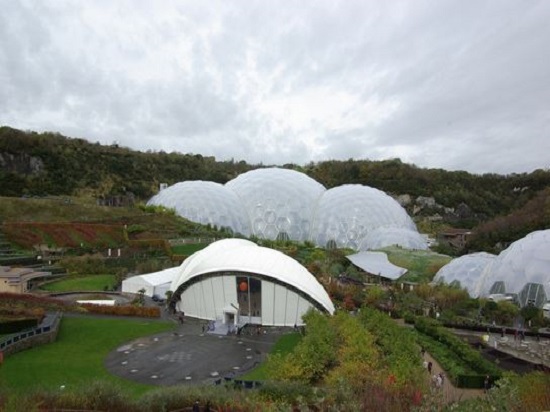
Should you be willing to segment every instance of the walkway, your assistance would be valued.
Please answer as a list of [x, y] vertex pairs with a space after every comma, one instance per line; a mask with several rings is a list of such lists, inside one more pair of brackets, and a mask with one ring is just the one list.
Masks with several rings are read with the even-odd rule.
[[432, 377], [434, 374], [438, 374], [442, 372], [446, 375], [442, 386], [440, 389], [434, 388], [433, 391], [441, 391], [443, 396], [443, 402], [446, 404], [463, 400], [480, 397], [484, 395], [483, 390], [477, 389], [468, 389], [455, 387], [450, 381], [441, 367], [433, 357], [429, 353], [425, 353], [424, 358], [427, 362], [432, 362], [432, 367], [431, 376], [426, 370], [426, 378], [432, 387]]

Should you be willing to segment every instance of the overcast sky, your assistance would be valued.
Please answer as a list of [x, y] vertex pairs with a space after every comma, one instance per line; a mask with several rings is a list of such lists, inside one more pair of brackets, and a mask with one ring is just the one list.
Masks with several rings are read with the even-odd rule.
[[276, 165], [348, 158], [378, 160], [398, 157], [415, 165], [481, 173], [525, 172], [550, 167], [550, 0], [434, 1], [289, 1], [139, 1], [135, 0], [41, 1], [0, 0], [0, 124], [26, 130], [52, 131], [105, 144], [117, 144], [139, 150], [172, 151]]

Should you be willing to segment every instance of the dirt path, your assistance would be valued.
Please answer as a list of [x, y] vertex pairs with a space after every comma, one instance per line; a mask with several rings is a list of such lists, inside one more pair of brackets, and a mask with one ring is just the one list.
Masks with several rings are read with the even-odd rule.
[[445, 374], [445, 378], [441, 389], [433, 389], [443, 391], [443, 398], [445, 403], [450, 403], [459, 401], [484, 396], [483, 390], [479, 389], [468, 389], [458, 388], [453, 385], [447, 377], [445, 372], [433, 357], [429, 353], [425, 353], [424, 358], [427, 362], [432, 362], [432, 367], [431, 376], [426, 370], [426, 376], [431, 385], [433, 375], [443, 372]]

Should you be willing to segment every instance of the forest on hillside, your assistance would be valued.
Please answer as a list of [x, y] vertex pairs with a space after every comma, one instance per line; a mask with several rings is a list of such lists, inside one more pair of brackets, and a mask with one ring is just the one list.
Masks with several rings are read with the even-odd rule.
[[[137, 200], [146, 201], [157, 192], [160, 183], [172, 184], [186, 180], [205, 180], [224, 183], [247, 171], [266, 166], [233, 160], [218, 161], [213, 157], [191, 154], [135, 151], [115, 144], [103, 145], [78, 138], [70, 138], [54, 132], [40, 133], [5, 127], [0, 127], [0, 195], [13, 197], [28, 196], [68, 195], [101, 198], [131, 194]], [[475, 242], [484, 243], [491, 237], [490, 233], [495, 230], [506, 231], [511, 217], [515, 222], [513, 231], [503, 238], [512, 238], [530, 228], [541, 229], [550, 227], [550, 192], [550, 171], [540, 169], [532, 172], [505, 175], [491, 174], [478, 175], [466, 172], [422, 168], [394, 159], [379, 161], [364, 159], [351, 159], [343, 161], [330, 160], [303, 165], [287, 164], [280, 166], [303, 172], [329, 188], [345, 184], [363, 184], [379, 189], [394, 196], [409, 195], [413, 200], [421, 196], [434, 198], [438, 208], [423, 208], [421, 215], [428, 216], [442, 213], [443, 208], [469, 211], [460, 221], [450, 223], [455, 226], [474, 227], [481, 223], [487, 224]], [[407, 210], [412, 214], [412, 205]], [[525, 228], [519, 228], [523, 221]]]

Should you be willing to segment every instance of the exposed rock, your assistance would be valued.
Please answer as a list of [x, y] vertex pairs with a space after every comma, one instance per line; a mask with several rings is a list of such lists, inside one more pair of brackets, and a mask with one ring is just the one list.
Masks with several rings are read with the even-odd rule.
[[15, 155], [10, 153], [0, 153], [0, 168], [5, 172], [23, 174], [27, 175], [30, 174], [38, 174], [44, 170], [44, 162], [38, 157], [31, 156], [25, 153], [20, 153]]

